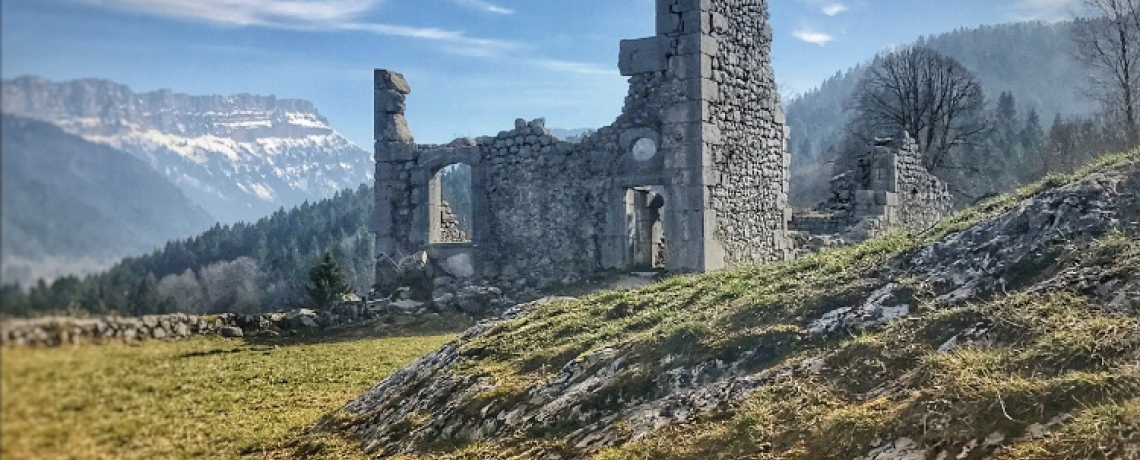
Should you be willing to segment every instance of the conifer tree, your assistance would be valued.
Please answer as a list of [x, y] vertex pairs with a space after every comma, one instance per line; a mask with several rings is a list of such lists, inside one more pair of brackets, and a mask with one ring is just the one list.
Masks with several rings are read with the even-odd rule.
[[337, 262], [330, 253], [326, 252], [321, 262], [310, 271], [310, 283], [307, 289], [311, 302], [315, 308], [327, 308], [335, 301], [340, 299], [341, 295], [350, 293], [352, 289]]

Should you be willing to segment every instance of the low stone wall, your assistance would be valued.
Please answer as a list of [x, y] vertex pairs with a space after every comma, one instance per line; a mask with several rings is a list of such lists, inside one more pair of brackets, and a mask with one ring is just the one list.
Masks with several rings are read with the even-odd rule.
[[437, 299], [433, 302], [418, 302], [409, 298], [347, 303], [325, 310], [298, 309], [288, 311], [250, 315], [228, 313], [202, 316], [183, 314], [157, 315], [138, 317], [107, 316], [88, 318], [64, 317], [49, 317], [26, 319], [5, 319], [0, 326], [0, 344], [10, 346], [52, 347], [66, 345], [124, 343], [177, 340], [197, 335], [267, 339], [283, 336], [314, 335], [350, 329], [379, 323], [398, 329], [428, 322], [433, 319], [467, 317], [471, 320], [495, 315], [515, 304], [498, 289], [474, 286], [446, 286], [436, 287]]
[[186, 338], [192, 335], [219, 334], [226, 326], [234, 326], [233, 315], [199, 316], [180, 314], [145, 316], [140, 318], [111, 316], [91, 318], [51, 317], [28, 319], [6, 319], [0, 329], [0, 338], [6, 346], [56, 346], [70, 344], [118, 342], [136, 342], [146, 340], [170, 340]]

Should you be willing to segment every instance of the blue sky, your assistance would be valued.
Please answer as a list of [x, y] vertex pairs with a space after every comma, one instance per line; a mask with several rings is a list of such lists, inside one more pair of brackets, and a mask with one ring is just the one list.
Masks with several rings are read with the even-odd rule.
[[[654, 0], [3, 0], [0, 6], [0, 72], [6, 78], [31, 74], [58, 80], [91, 77], [111, 79], [143, 91], [165, 88], [193, 94], [255, 93], [312, 100], [337, 129], [366, 149], [371, 147], [371, 68], [387, 68], [405, 73], [413, 87], [408, 110], [409, 123], [419, 142], [442, 143], [457, 137], [490, 134], [512, 127], [514, 119], [545, 117], [552, 128], [604, 127], [619, 114], [627, 83], [616, 71], [619, 40], [653, 35]], [[1061, 20], [1073, 12], [1077, 0], [769, 0], [775, 34], [773, 61], [781, 93], [786, 95], [808, 90], [836, 72], [866, 60], [886, 47], [913, 42], [917, 37], [966, 27], [1023, 20]]]

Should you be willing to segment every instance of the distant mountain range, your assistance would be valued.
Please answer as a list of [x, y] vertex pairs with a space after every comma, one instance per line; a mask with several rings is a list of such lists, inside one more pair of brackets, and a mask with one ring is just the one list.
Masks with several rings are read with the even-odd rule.
[[[926, 46], [956, 59], [978, 76], [989, 100], [994, 103], [1002, 91], [1009, 91], [1014, 96], [1020, 113], [1025, 114], [1032, 109], [1038, 113], [1047, 131], [1054, 117], [1090, 116], [1098, 111], [1098, 105], [1088, 93], [1090, 78], [1089, 70], [1073, 57], [1072, 22], [1054, 23], [1026, 22], [966, 29], [919, 39], [913, 45]], [[786, 112], [791, 134], [789, 145], [792, 162], [792, 200], [796, 206], [807, 207], [822, 200], [835, 158], [831, 149], [841, 140], [850, 115], [846, 108], [855, 88], [871, 61], [869, 56], [866, 63], [836, 74], [815, 89], [787, 101]]]
[[213, 224], [213, 219], [172, 184], [139, 159], [115, 149], [65, 133], [59, 127], [44, 122], [2, 115], [2, 125], [3, 211], [0, 215], [0, 250], [3, 254], [2, 277], [5, 282], [91, 271], [108, 267], [124, 255], [150, 251], [171, 239], [206, 229]]
[[117, 83], [95, 79], [55, 82], [32, 76], [3, 81], [0, 112], [4, 113], [3, 174], [3, 281], [29, 281], [35, 277], [85, 273], [105, 268], [124, 256], [146, 253], [174, 238], [185, 238], [204, 231], [215, 223], [253, 222], [282, 208], [290, 209], [306, 201], [315, 202], [372, 180], [372, 157], [333, 129], [309, 101], [252, 95], [192, 96], [165, 90], [138, 94]]
[[165, 90], [137, 94], [117, 83], [95, 79], [55, 82], [33, 76], [3, 81], [2, 113], [48, 122], [89, 141], [121, 150], [141, 159], [180, 188], [192, 200], [220, 222], [253, 221], [283, 207], [289, 208], [305, 201], [319, 200], [346, 188], [354, 188], [371, 179], [372, 157], [333, 129], [309, 101], [252, 95], [216, 96], [192, 96]]

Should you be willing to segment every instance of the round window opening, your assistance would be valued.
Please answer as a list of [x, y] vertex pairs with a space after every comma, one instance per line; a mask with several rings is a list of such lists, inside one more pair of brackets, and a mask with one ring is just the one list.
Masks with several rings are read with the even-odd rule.
[[657, 152], [657, 144], [653, 139], [647, 138], [641, 138], [634, 144], [632, 153], [635, 160], [640, 161], [645, 161], [654, 157]]

